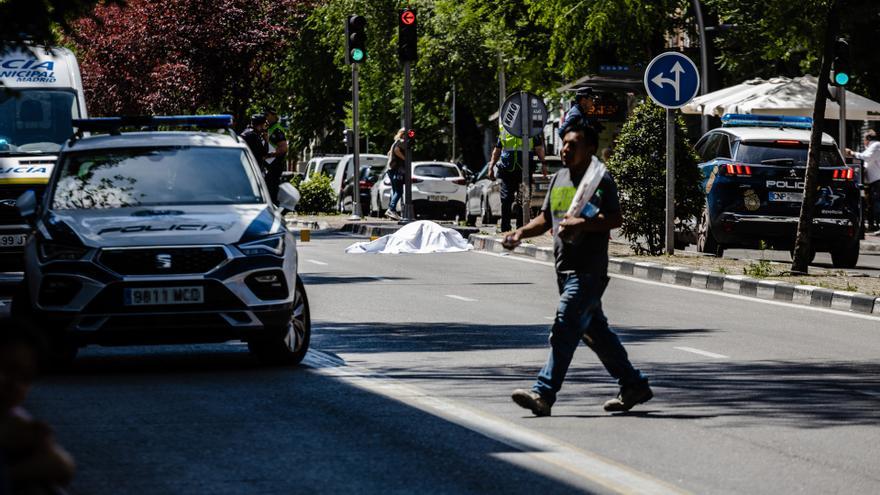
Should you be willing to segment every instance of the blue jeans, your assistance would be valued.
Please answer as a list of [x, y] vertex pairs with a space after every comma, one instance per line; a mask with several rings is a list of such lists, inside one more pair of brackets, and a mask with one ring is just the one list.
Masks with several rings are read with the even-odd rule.
[[391, 196], [388, 210], [395, 211], [398, 203], [403, 195], [404, 179], [403, 174], [396, 171], [389, 171], [388, 174], [391, 185]]
[[611, 376], [618, 380], [620, 386], [638, 386], [648, 383], [643, 374], [631, 365], [626, 351], [617, 336], [609, 327], [601, 306], [601, 298], [607, 284], [607, 277], [586, 273], [558, 273], [557, 278], [561, 296], [550, 338], [551, 351], [546, 364], [539, 374], [533, 389], [551, 404], [555, 401], [557, 394], [561, 388], [576, 348], [581, 340], [594, 351]]

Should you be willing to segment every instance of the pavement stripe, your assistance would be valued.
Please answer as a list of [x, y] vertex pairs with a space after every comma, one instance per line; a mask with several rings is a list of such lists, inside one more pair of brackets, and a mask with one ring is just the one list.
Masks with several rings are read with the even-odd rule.
[[496, 454], [496, 457], [527, 467], [537, 462], [548, 463], [565, 470], [571, 475], [593, 484], [597, 484], [617, 493], [636, 494], [680, 494], [688, 492], [626, 466], [500, 418], [445, 398], [431, 396], [416, 387], [362, 368], [345, 364], [342, 360], [313, 349], [306, 356], [304, 364], [320, 374], [335, 378], [372, 393], [384, 396], [446, 420], [514, 448], [522, 452]]
[[328, 264], [328, 263], [316, 260], [314, 260], [308, 259], [307, 262], [314, 264], [323, 266], [327, 266]]
[[[718, 291], [695, 288], [642, 279], [618, 274], [609, 273], [608, 277], [644, 284], [658, 286], [681, 291], [697, 292], [703, 294], [735, 299], [757, 303], [825, 313], [840, 316], [845, 316], [872, 321], [877, 321], [879, 317], [866, 314], [855, 313], [845, 310], [841, 310], [763, 299]], [[469, 251], [472, 253], [490, 256], [501, 257], [522, 262], [538, 264], [546, 266], [553, 267], [553, 263], [523, 258], [519, 256], [502, 256], [496, 253], [477, 251]]]
[[474, 299], [456, 295], [453, 295], [447, 294], [446, 297], [466, 302], [475, 302], [478, 300]]
[[706, 351], [690, 347], [674, 347], [675, 349], [700, 355], [713, 358], [724, 359], [729, 358], [729, 356], [724, 355]]

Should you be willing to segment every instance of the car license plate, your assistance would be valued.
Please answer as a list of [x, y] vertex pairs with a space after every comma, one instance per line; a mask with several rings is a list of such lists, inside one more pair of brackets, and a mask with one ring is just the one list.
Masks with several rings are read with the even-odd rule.
[[803, 203], [803, 193], [783, 192], [774, 192], [770, 191], [769, 194], [769, 201], [776, 202], [792, 202]]
[[16, 234], [12, 235], [0, 235], [0, 247], [17, 247], [24, 246], [26, 242], [27, 238], [27, 234]]
[[124, 290], [124, 305], [129, 306], [169, 305], [176, 304], [198, 304], [204, 302], [204, 287], [190, 286], [188, 287], [167, 287], [145, 288], [132, 288]]
[[448, 201], [448, 197], [443, 195], [429, 195], [427, 200], [434, 202], [444, 202]]

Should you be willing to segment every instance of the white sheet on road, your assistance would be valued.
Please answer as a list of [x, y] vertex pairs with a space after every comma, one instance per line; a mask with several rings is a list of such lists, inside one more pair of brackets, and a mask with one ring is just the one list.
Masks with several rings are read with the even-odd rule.
[[390, 254], [412, 253], [416, 254], [462, 252], [472, 250], [474, 246], [469, 243], [456, 231], [449, 228], [445, 228], [434, 222], [424, 220], [411, 223], [406, 225], [394, 233], [382, 237], [372, 242], [357, 242], [346, 248], [345, 252], [349, 254], [362, 254], [367, 253]]

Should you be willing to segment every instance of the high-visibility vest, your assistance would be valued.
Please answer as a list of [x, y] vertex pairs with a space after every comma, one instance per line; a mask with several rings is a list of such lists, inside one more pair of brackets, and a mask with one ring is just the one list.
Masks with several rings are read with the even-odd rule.
[[[500, 126], [500, 132], [499, 139], [502, 145], [502, 151], [520, 151], [522, 147], [522, 138], [515, 136], [510, 133], [502, 126]], [[528, 141], [528, 148], [531, 152], [531, 138]]]

